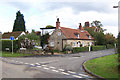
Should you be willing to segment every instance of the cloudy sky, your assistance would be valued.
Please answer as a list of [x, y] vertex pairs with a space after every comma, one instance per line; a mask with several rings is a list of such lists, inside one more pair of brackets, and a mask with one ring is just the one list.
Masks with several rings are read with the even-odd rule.
[[0, 3], [0, 28], [2, 33], [7, 32], [11, 32], [13, 28], [14, 21], [16, 17], [16, 13], [19, 9], [24, 16], [24, 17], [26, 28], [29, 32], [30, 31], [33, 29], [34, 29], [37, 31], [41, 30], [39, 29], [46, 26], [47, 25], [51, 25], [55, 26], [56, 24], [56, 16], [60, 18], [61, 26], [63, 27], [78, 28], [79, 24], [77, 23], [82, 23], [83, 26], [84, 24], [84, 22], [89, 21], [90, 23], [95, 20], [99, 20], [103, 24], [103, 28], [108, 30], [105, 33], [109, 32], [110, 33], [114, 34], [114, 36], [117, 36], [118, 32], [118, 10], [117, 8], [113, 8], [113, 6], [118, 5], [119, 0], [60, 0], [62, 1], [58, 0], [1, 0]]

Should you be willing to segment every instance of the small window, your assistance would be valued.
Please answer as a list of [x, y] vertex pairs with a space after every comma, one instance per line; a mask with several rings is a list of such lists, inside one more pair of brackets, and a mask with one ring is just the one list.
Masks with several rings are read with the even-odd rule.
[[59, 42], [56, 43], [59, 44]]
[[91, 39], [91, 36], [88, 36], [89, 39]]
[[76, 47], [76, 42], [73, 42], [73, 47]]
[[54, 46], [54, 42], [51, 42], [50, 45], [51, 46], [53, 47]]
[[75, 35], [78, 39], [79, 37], [79, 33], [75, 33]]
[[58, 36], [62, 35], [61, 34], [61, 32], [58, 32]]
[[91, 36], [87, 34], [87, 36], [90, 40], [91, 38]]
[[81, 32], [84, 32], [82, 29]]
[[82, 43], [82, 47], [84, 47], [85, 46], [83, 41]]

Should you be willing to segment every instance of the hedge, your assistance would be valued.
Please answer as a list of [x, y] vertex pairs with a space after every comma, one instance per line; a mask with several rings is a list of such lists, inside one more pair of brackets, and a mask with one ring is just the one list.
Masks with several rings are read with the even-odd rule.
[[[9, 48], [10, 53], [12, 50], [12, 41], [10, 40], [2, 40], [2, 51], [6, 51], [6, 48]], [[18, 42], [18, 40], [14, 40], [13, 43], [13, 51], [15, 52], [20, 48]]]
[[106, 46], [104, 45], [100, 45], [102, 46], [92, 46], [92, 51], [102, 50], [106, 49]]
[[89, 51], [89, 47], [76, 47], [74, 48], [73, 49], [73, 53], [83, 52], [88, 51]]
[[107, 49], [113, 48], [116, 47], [111, 44], [107, 44]]

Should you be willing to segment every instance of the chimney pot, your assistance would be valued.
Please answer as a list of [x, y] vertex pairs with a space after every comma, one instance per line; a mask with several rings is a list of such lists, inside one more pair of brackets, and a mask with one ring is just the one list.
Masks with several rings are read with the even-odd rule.
[[82, 30], [83, 28], [80, 22], [79, 24], [79, 30]]
[[89, 27], [89, 21], [87, 22], [85, 22], [85, 27]]

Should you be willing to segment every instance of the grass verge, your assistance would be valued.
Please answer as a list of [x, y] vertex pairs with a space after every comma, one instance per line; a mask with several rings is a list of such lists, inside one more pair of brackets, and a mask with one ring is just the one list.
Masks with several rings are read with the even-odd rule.
[[35, 54], [29, 54], [17, 53], [13, 53], [13, 54], [10, 52], [2, 52], [2, 56], [1, 54], [0, 57], [20, 57], [27, 56], [31, 56]]
[[105, 78], [109, 78], [107, 79], [112, 80], [112, 78], [119, 78], [120, 80], [120, 74], [118, 74], [118, 65], [119, 63], [120, 64], [119, 62], [118, 64], [118, 58], [118, 54], [114, 54], [112, 55], [106, 56], [99, 58], [93, 59], [89, 61], [88, 60], [85, 64], [86, 68], [95, 74]]

